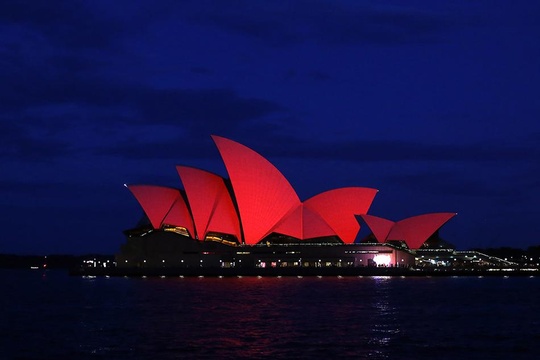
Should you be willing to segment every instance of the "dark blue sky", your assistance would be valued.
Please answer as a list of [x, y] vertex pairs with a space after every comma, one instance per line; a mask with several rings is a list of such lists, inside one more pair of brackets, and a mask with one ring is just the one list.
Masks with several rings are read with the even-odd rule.
[[180, 187], [175, 164], [196, 166], [227, 176], [210, 134], [222, 135], [247, 145], [272, 161], [284, 173], [303, 200], [328, 189], [346, 186], [366, 186], [380, 189], [369, 213], [394, 220], [428, 212], [453, 211], [460, 213], [442, 229], [441, 236], [461, 248], [499, 246], [525, 247], [540, 244], [540, 40], [540, 3], [533, 1], [339, 1], [335, 0], [269, 1], [2, 1], [0, 8], [0, 252], [24, 253], [114, 253], [124, 241], [122, 230], [135, 226], [143, 211], [122, 184], [147, 183]]

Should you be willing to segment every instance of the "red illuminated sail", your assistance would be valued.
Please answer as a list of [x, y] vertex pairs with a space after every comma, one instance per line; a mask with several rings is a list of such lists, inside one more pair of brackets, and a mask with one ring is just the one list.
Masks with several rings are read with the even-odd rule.
[[364, 220], [366, 224], [370, 229], [377, 240], [377, 241], [382, 243], [386, 241], [388, 235], [394, 226], [394, 222], [383, 218], [370, 215], [364, 214], [359, 216]]
[[334, 231], [341, 239], [344, 243], [353, 243], [360, 228], [360, 226], [355, 216], [356, 215], [366, 214], [377, 192], [375, 189], [360, 187], [349, 187], [330, 190], [317, 195], [309, 199], [304, 202], [305, 206], [319, 215]]
[[287, 180], [269, 161], [254, 151], [243, 145], [228, 139], [217, 136], [212, 136], [221, 155], [230, 178], [240, 214], [244, 235], [245, 244], [256, 244], [286, 215], [295, 209], [300, 205], [300, 201], [296, 193]]
[[414, 249], [420, 248], [425, 241], [447, 222], [457, 214], [455, 213], [430, 213], [404, 219], [396, 223], [394, 227], [388, 236], [387, 240], [405, 240], [409, 248]]
[[307, 239], [337, 235], [321, 216], [308, 208], [303, 205], [305, 204], [300, 204], [296, 209], [282, 219], [271, 232], [274, 232], [294, 237], [303, 240]]
[[201, 240], [205, 238], [208, 232], [216, 232], [230, 234], [236, 236], [239, 241], [241, 239], [240, 226], [238, 216], [226, 186], [223, 179], [219, 176], [203, 170], [185, 166], [177, 166], [177, 170], [179, 174], [185, 189], [192, 213], [195, 225], [197, 237]]
[[417, 249], [421, 247], [423, 243], [449, 220], [457, 214], [455, 213], [429, 213], [408, 218], [395, 222], [382, 218], [370, 215], [361, 215], [361, 216], [373, 233], [373, 234], [379, 242], [396, 241], [404, 241], [410, 249]]
[[302, 240], [336, 235], [345, 243], [353, 243], [360, 228], [356, 215], [361, 216], [379, 242], [398, 240], [406, 242], [409, 248], [417, 249], [436, 231], [457, 214], [453, 213], [436, 213], [420, 215], [396, 222], [366, 214], [378, 190], [361, 187], [351, 187], [329, 190], [302, 202], [290, 184], [277, 168], [256, 152], [237, 142], [217, 136], [212, 137], [218, 148], [230, 178], [232, 195], [223, 178], [203, 170], [179, 165], [177, 169], [183, 182], [190, 209], [179, 190], [167, 187], [147, 185], [133, 185], [127, 186], [139, 202], [154, 228], [158, 229], [165, 225], [185, 227], [191, 236], [203, 240], [209, 232], [232, 234], [249, 246], [255, 244], [271, 233], [279, 233]]
[[[166, 217], [170, 216], [170, 224], [185, 227], [189, 230], [191, 221], [186, 205], [181, 195], [179, 190], [167, 187], [150, 185], [127, 185], [128, 188], [138, 201], [151, 223], [154, 229], [159, 229], [163, 224]], [[190, 231], [193, 231], [192, 226]]]
[[179, 227], [185, 227], [191, 237], [194, 237], [194, 227], [192, 217], [182, 196], [179, 192], [179, 195], [176, 199], [167, 215], [163, 220], [164, 225]]

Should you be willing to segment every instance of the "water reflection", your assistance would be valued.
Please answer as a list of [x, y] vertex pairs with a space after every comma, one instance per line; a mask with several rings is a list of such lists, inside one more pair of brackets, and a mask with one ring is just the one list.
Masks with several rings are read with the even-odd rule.
[[[136, 312], [140, 317], [139, 321], [144, 325], [139, 327], [141, 339], [153, 339], [153, 343], [162, 351], [179, 351], [186, 355], [193, 353], [211, 356], [218, 354], [222, 357], [251, 358], [256, 357], [281, 357], [312, 358], [326, 355], [356, 358], [388, 358], [388, 350], [399, 329], [395, 307], [391, 301], [391, 278], [255, 278], [218, 278], [169, 280], [163, 281], [156, 280], [144, 281], [148, 288], [140, 292]], [[165, 299], [175, 299], [174, 303], [165, 303]]]
[[5, 358], [25, 358], [130, 359], [153, 358], [166, 359], [233, 358], [240, 359], [263, 358], [430, 359], [434, 358], [453, 359], [474, 353], [479, 358], [536, 358], [540, 336], [540, 311], [537, 299], [540, 294], [540, 279], [470, 278], [338, 278], [334, 277], [274, 278], [109, 278], [83, 279], [52, 272], [43, 279], [39, 273], [0, 276], [1, 287], [9, 290], [9, 296], [0, 299], [0, 347]]

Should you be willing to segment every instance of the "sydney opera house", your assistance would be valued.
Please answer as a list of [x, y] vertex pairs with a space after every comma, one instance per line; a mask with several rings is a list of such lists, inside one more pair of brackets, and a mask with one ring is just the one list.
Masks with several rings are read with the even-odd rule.
[[[409, 267], [414, 265], [416, 249], [422, 248], [425, 242], [456, 214], [452, 213], [435, 213], [420, 215], [395, 222], [369, 214], [369, 209], [377, 193], [376, 189], [361, 187], [345, 187], [324, 192], [302, 201], [281, 172], [260, 154], [237, 142], [218, 136], [212, 136], [224, 163], [229, 178], [224, 178], [208, 171], [186, 166], [176, 166], [182, 185], [181, 189], [152, 185], [126, 185], [142, 208], [146, 215], [136, 228], [125, 231], [127, 240], [116, 257], [117, 268], [146, 269], [174, 269], [179, 272], [190, 269], [218, 269], [237, 272], [243, 269], [260, 272], [281, 270], [296, 271], [304, 269], [350, 269], [372, 267]], [[367, 242], [357, 239], [361, 224], [369, 228], [372, 234]]]

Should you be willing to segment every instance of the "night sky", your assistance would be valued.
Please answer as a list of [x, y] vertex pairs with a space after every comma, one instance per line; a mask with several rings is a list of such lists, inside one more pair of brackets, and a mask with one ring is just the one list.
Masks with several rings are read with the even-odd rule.
[[346, 186], [365, 186], [379, 189], [369, 213], [394, 220], [429, 212], [459, 212], [441, 231], [441, 236], [461, 249], [504, 246], [523, 247], [540, 244], [540, 20], [539, 1], [348, 1], [326, 0], [276, 1], [70, 1], [3, 1], [0, 6], [0, 252], [25, 254], [82, 253], [115, 253], [124, 241], [122, 231], [135, 226], [142, 216], [141, 208], [123, 184], [151, 184], [181, 187], [175, 165], [194, 166], [228, 176], [210, 134], [223, 136], [242, 143], [269, 159], [289, 180], [302, 200], [326, 190]]

